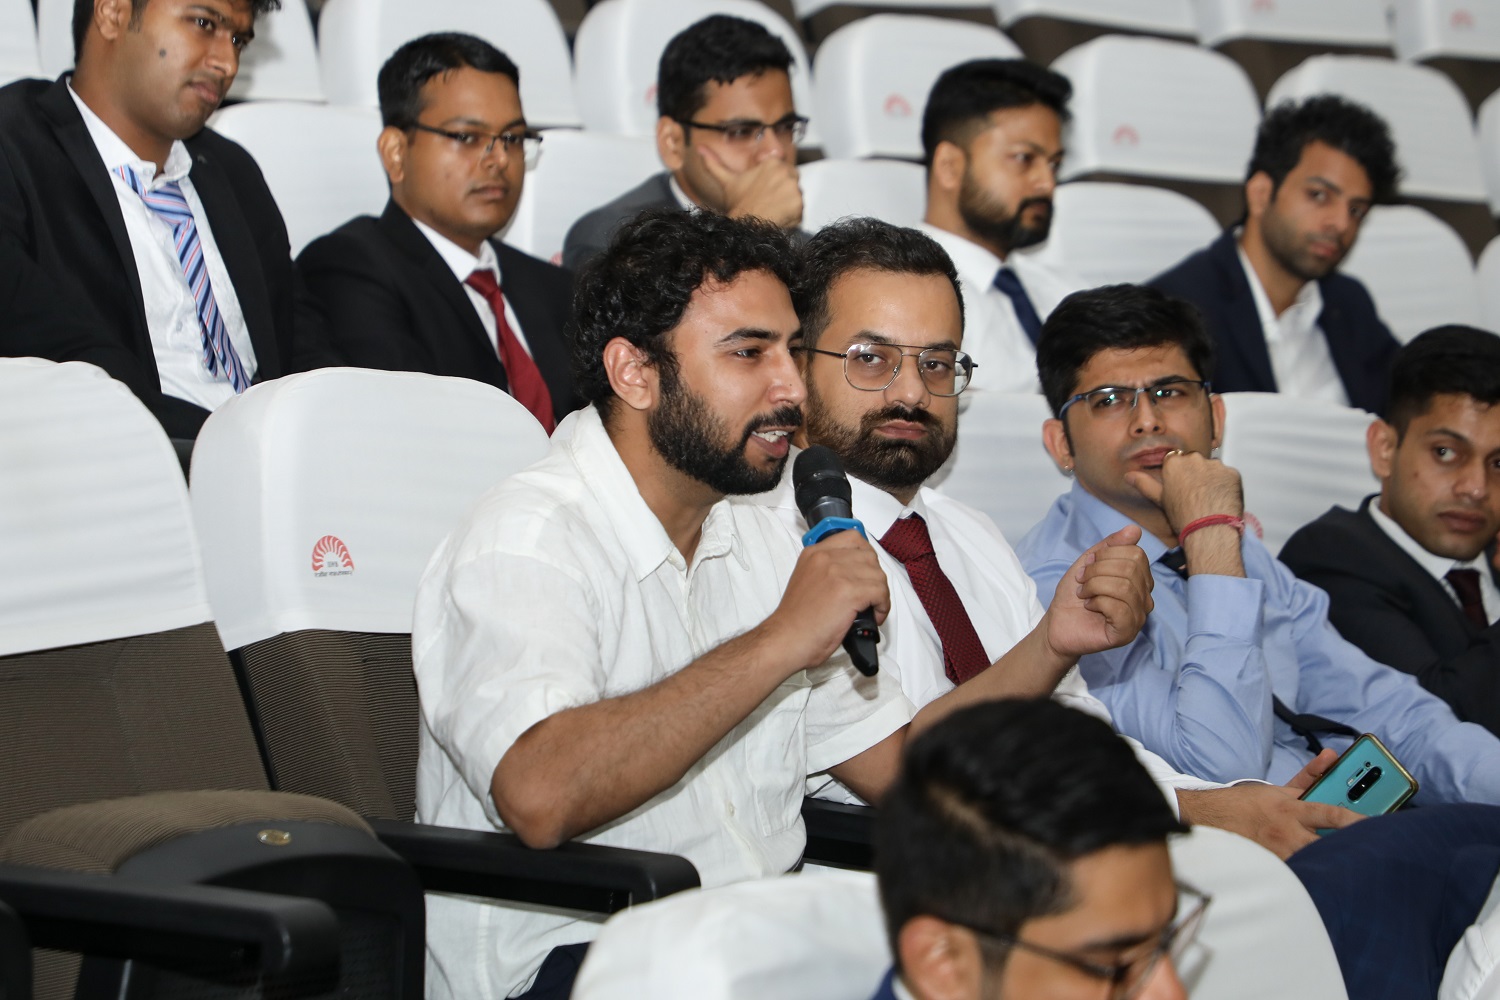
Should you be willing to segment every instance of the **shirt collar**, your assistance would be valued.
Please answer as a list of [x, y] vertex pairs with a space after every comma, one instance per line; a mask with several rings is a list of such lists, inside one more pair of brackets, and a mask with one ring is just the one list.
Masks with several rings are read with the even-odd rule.
[[1399, 547], [1432, 576], [1442, 582], [1451, 569], [1474, 569], [1484, 574], [1488, 573], [1486, 553], [1482, 552], [1473, 559], [1466, 561], [1460, 561], [1432, 553], [1426, 549], [1393, 519], [1380, 509], [1380, 494], [1368, 501], [1367, 509], [1372, 519], [1392, 540]]
[[913, 514], [921, 516], [925, 522], [930, 520], [924, 498], [920, 489], [910, 505], [902, 505], [899, 500], [883, 490], [850, 475], [853, 514], [864, 526], [870, 542], [878, 542], [890, 529], [896, 521]]
[[72, 87], [70, 78], [67, 82], [67, 91], [77, 107], [93, 142], [107, 170], [112, 171], [121, 166], [130, 166], [147, 188], [180, 180], [189, 174], [192, 164], [192, 157], [180, 139], [173, 142], [159, 178], [155, 163], [141, 158], [79, 97]]
[[1315, 328], [1323, 307], [1320, 285], [1315, 281], [1308, 281], [1303, 284], [1292, 304], [1281, 317], [1277, 316], [1259, 278], [1241, 244], [1237, 232], [1235, 243], [1237, 255], [1248, 282], [1261, 326], [1267, 341], [1279, 341], [1284, 330], [1297, 335], [1307, 335]]
[[[1097, 532], [1096, 541], [1132, 524], [1137, 524], [1131, 518], [1090, 494], [1076, 479], [1069, 494], [1070, 501], [1081, 517], [1090, 523]], [[1151, 563], [1155, 563], [1169, 548], [1154, 535], [1142, 529], [1139, 545]]]
[[498, 282], [503, 286], [498, 260], [493, 248], [488, 240], [482, 241], [479, 253], [477, 257], [444, 236], [420, 220], [412, 218], [413, 223], [426, 238], [461, 283], [465, 281], [476, 270], [487, 269], [494, 273]]
[[669, 187], [673, 196], [683, 210], [693, 212], [700, 211], [700, 207], [689, 197], [678, 181], [675, 175], [669, 172], [668, 177]]
[[1006, 263], [986, 248], [959, 235], [923, 222], [917, 228], [940, 244], [953, 261], [955, 268], [966, 281], [980, 289], [987, 289], [993, 284], [995, 276]]

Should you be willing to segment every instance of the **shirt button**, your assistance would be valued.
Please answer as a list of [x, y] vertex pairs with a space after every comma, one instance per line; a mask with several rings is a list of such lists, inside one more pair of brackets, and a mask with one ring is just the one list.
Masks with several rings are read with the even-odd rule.
[[726, 805], [726, 812], [727, 816], [732, 817], [735, 815], [735, 808], [732, 802]]

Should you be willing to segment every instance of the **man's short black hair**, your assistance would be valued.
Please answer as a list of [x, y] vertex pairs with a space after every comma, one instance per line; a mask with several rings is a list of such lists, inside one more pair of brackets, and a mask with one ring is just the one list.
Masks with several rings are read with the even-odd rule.
[[922, 140], [925, 163], [930, 166], [937, 147], [943, 140], [965, 145], [986, 126], [991, 112], [1040, 104], [1052, 110], [1063, 123], [1069, 120], [1067, 104], [1072, 94], [1071, 83], [1060, 74], [1024, 59], [981, 59], [962, 63], [943, 72], [929, 93], [922, 120]]
[[801, 275], [792, 290], [792, 300], [800, 321], [804, 346], [814, 347], [829, 322], [828, 297], [832, 285], [845, 274], [856, 270], [867, 269], [895, 274], [940, 275], [948, 279], [958, 301], [961, 321], [963, 316], [963, 300], [955, 268], [948, 255], [936, 241], [916, 230], [865, 217], [843, 219], [825, 227], [815, 234], [804, 247]]
[[[1108, 847], [1154, 844], [1185, 829], [1128, 744], [1102, 720], [1046, 699], [987, 702], [957, 711], [915, 739], [909, 746], [897, 781], [882, 801], [876, 819], [874, 846], [875, 868], [893, 954], [899, 957], [899, 931], [911, 919], [923, 915], [1012, 937], [1025, 921], [1065, 910], [1072, 904], [1067, 867], [1075, 860]], [[1004, 951], [988, 945], [984, 954], [993, 968], [1004, 961]]]
[[482, 72], [503, 74], [519, 87], [519, 70], [512, 60], [488, 42], [472, 35], [454, 32], [427, 34], [405, 43], [393, 53], [379, 71], [377, 85], [383, 126], [408, 129], [415, 125], [424, 107], [421, 95], [422, 87], [435, 76], [466, 67]]
[[[75, 62], [81, 59], [84, 41], [88, 28], [93, 16], [96, 0], [74, 0], [72, 28], [75, 58]], [[280, 8], [280, 0], [250, 0], [253, 14], [256, 18]], [[133, 12], [128, 27], [138, 28], [145, 8], [150, 0], [131, 0]]]
[[732, 219], [715, 213], [662, 209], [644, 213], [620, 228], [605, 251], [590, 260], [576, 276], [571, 339], [573, 370], [579, 391], [607, 420], [614, 395], [601, 359], [605, 345], [620, 336], [644, 353], [649, 363], [669, 374], [676, 373], [676, 358], [663, 337], [680, 323], [694, 292], [709, 282], [728, 284], [744, 272], [765, 271], [789, 287], [794, 283], [798, 255], [787, 232], [762, 219]]
[[1059, 416], [1062, 407], [1077, 390], [1078, 374], [1100, 350], [1130, 349], [1175, 345], [1181, 348], [1201, 380], [1213, 379], [1213, 345], [1196, 306], [1147, 286], [1117, 284], [1073, 293], [1064, 299], [1044, 322], [1035, 355], [1043, 391], [1054, 416]]
[[773, 69], [790, 74], [792, 55], [783, 41], [758, 22], [727, 15], [717, 14], [706, 17], [683, 30], [669, 41], [660, 58], [657, 80], [657, 102], [659, 115], [681, 122], [690, 121], [707, 102], [707, 85], [711, 82], [727, 85], [745, 76], [757, 76]]
[[1426, 331], [1402, 347], [1393, 361], [1387, 409], [1388, 421], [1397, 431], [1398, 441], [1404, 437], [1409, 422], [1426, 411], [1437, 395], [1464, 395], [1486, 405], [1500, 404], [1500, 337], [1487, 331], [1460, 325], [1446, 325]]
[[1396, 162], [1395, 147], [1386, 122], [1367, 107], [1331, 94], [1312, 96], [1302, 102], [1284, 101], [1269, 110], [1259, 127], [1246, 178], [1265, 171], [1273, 182], [1273, 194], [1300, 161], [1305, 147], [1312, 142], [1320, 142], [1354, 159], [1365, 172], [1372, 188], [1372, 201], [1386, 204], [1395, 198], [1400, 169]]

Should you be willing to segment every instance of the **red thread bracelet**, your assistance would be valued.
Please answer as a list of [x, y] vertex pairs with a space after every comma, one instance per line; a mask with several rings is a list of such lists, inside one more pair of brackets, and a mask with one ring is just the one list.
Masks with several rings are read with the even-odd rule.
[[1214, 514], [1202, 517], [1192, 521], [1183, 528], [1178, 537], [1178, 545], [1183, 545], [1190, 534], [1200, 529], [1213, 526], [1225, 525], [1233, 527], [1239, 535], [1243, 536], [1245, 528], [1245, 522], [1241, 517], [1225, 514]]

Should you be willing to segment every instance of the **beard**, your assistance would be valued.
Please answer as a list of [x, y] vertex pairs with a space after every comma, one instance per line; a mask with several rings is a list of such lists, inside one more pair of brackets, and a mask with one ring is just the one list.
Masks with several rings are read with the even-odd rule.
[[[909, 408], [902, 404], [893, 404], [880, 410], [863, 414], [858, 428], [836, 422], [816, 400], [815, 391], [809, 382], [809, 404], [806, 430], [809, 441], [829, 447], [839, 454], [849, 474], [885, 492], [901, 492], [918, 488], [940, 468], [952, 452], [956, 438], [956, 426], [946, 427], [927, 410]], [[889, 420], [901, 420], [922, 425], [926, 432], [922, 438], [913, 440], [892, 440], [876, 436], [875, 429]]]
[[1331, 258], [1317, 257], [1307, 247], [1310, 238], [1298, 232], [1273, 211], [1266, 213], [1261, 222], [1261, 239], [1271, 257], [1288, 273], [1305, 282], [1319, 280], [1335, 270], [1347, 254], [1352, 245], [1343, 247], [1340, 253]]
[[745, 449], [751, 436], [758, 430], [768, 427], [794, 427], [802, 424], [802, 410], [795, 406], [787, 406], [752, 419], [732, 444], [725, 444], [734, 436], [726, 422], [713, 413], [704, 399], [685, 386], [675, 370], [665, 366], [661, 370], [661, 404], [648, 417], [648, 432], [652, 445], [672, 467], [724, 495], [756, 494], [772, 489], [780, 480], [787, 459], [783, 457], [768, 468], [758, 468], [746, 458]]
[[[1048, 197], [1033, 197], [1022, 200], [1012, 212], [975, 183], [970, 173], [966, 172], [962, 181], [957, 207], [964, 224], [973, 232], [1006, 252], [1032, 246], [1045, 241], [1049, 235], [1052, 216], [1052, 200]], [[1046, 208], [1037, 224], [1028, 225], [1022, 221], [1027, 210], [1033, 206], [1042, 206]]]

